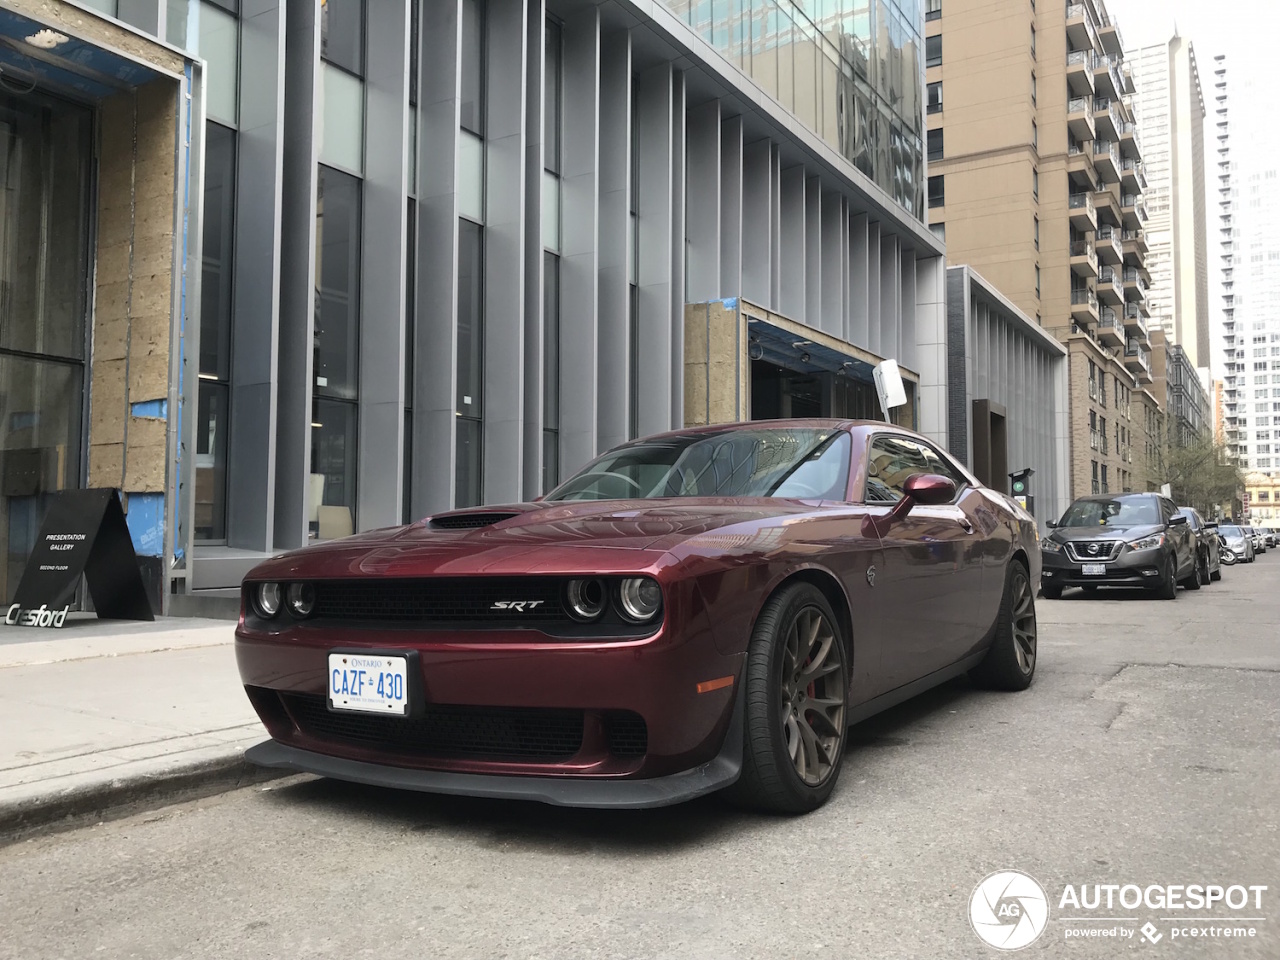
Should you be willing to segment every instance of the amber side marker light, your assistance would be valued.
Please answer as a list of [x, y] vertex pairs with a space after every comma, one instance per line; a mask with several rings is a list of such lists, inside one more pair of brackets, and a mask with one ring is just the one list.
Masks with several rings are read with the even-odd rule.
[[701, 694], [728, 687], [733, 685], [735, 679], [733, 675], [723, 677], [708, 681], [701, 682], [696, 685], [696, 689], [697, 693]]

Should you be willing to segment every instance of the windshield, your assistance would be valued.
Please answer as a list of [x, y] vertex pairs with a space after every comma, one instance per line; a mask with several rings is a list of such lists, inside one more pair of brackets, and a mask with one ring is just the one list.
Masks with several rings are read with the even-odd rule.
[[1240, 527], [1233, 525], [1220, 525], [1219, 532], [1223, 537], [1229, 537], [1238, 538], [1244, 535]]
[[1162, 522], [1157, 504], [1152, 497], [1139, 498], [1084, 500], [1077, 501], [1070, 506], [1060, 522], [1060, 527], [1092, 527], [1103, 526], [1119, 528], [1160, 524]]
[[851, 443], [848, 433], [827, 429], [797, 428], [760, 428], [680, 435], [640, 441], [609, 452], [548, 494], [545, 500], [595, 500], [682, 497], [766, 497], [845, 500], [850, 465]]

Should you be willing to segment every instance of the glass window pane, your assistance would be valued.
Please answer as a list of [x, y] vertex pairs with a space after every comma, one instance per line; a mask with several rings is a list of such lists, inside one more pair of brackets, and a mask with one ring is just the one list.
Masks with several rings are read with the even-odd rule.
[[456, 422], [457, 429], [455, 475], [455, 506], [460, 508], [482, 504], [482, 447], [483, 425], [479, 420], [459, 417]]
[[33, 96], [18, 98], [0, 95], [0, 297], [0, 348], [79, 359], [85, 355], [85, 312], [84, 279], [88, 274], [88, 173], [91, 154], [90, 113], [79, 108]]
[[484, 148], [483, 141], [473, 134], [463, 131], [460, 135], [459, 145], [458, 194], [458, 206], [460, 214], [471, 219], [484, 222]]
[[364, 0], [321, 0], [321, 57], [361, 77], [364, 72]]
[[324, 64], [321, 77], [322, 123], [320, 158], [322, 162], [339, 166], [356, 173], [363, 173], [365, 92], [363, 81], [330, 64]]
[[235, 133], [227, 128], [212, 122], [206, 122], [206, 146], [200, 332], [199, 373], [221, 380], [229, 380], [232, 291], [233, 224], [235, 192]]
[[188, 42], [189, 0], [166, 0], [165, 38], [169, 43], [182, 48], [187, 48]]
[[359, 293], [361, 181], [346, 174], [321, 165], [318, 179], [316, 229], [316, 280], [317, 286], [314, 371], [316, 395], [354, 399], [358, 394], [359, 323]]
[[553, 173], [544, 171], [542, 183], [541, 206], [542, 244], [548, 250], [559, 253], [561, 238], [561, 186], [559, 177]]
[[229, 388], [227, 384], [202, 379], [199, 384], [195, 477], [195, 511], [194, 536], [197, 541], [225, 540], [227, 437], [229, 425]]
[[[348, 520], [354, 529], [356, 497], [357, 445], [357, 405], [351, 402], [317, 399], [313, 403], [312, 444], [312, 489], [320, 494], [319, 499], [309, 503], [309, 521], [321, 537], [326, 535], [325, 526], [336, 524], [339, 530]], [[347, 514], [320, 511], [321, 506], [346, 508]]]
[[116, 17], [118, 8], [118, 0], [82, 0], [85, 6], [112, 17]]
[[483, 120], [483, 78], [484, 56], [483, 33], [483, 15], [481, 0], [462, 0], [461, 76], [461, 112], [460, 123], [463, 128], [482, 135], [484, 131]]
[[0, 393], [4, 398], [4, 415], [0, 419], [0, 534], [0, 555], [4, 561], [3, 582], [6, 600], [13, 595], [36, 540], [50, 493], [79, 486], [83, 366], [76, 364], [60, 363], [0, 355]]
[[560, 353], [559, 327], [560, 313], [560, 293], [559, 258], [552, 253], [544, 253], [543, 302], [543, 424], [546, 429], [558, 429], [559, 423]]
[[207, 117], [233, 125], [238, 121], [238, 23], [236, 17], [208, 3], [203, 3], [200, 11], [199, 26], [199, 55], [208, 62], [205, 80], [206, 92]]
[[458, 285], [457, 404], [456, 411], [459, 417], [481, 418], [483, 414], [483, 360], [484, 336], [482, 286], [483, 282], [483, 240], [482, 227], [465, 220], [459, 220]]
[[561, 37], [560, 26], [548, 20], [546, 24], [545, 43], [544, 81], [545, 85], [543, 136], [544, 164], [546, 169], [558, 174], [560, 170]]

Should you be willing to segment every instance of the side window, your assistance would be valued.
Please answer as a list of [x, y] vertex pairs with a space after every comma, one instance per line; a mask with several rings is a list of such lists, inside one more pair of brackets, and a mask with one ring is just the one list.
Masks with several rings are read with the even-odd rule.
[[847, 496], [852, 444], [849, 434], [841, 431], [818, 452], [802, 462], [772, 491], [771, 496], [783, 498], [837, 500], [842, 502]]
[[924, 453], [929, 466], [928, 473], [949, 477], [956, 485], [958, 491], [969, 482], [966, 478], [955, 470], [949, 460], [932, 447], [926, 444], [921, 444]]
[[924, 446], [908, 438], [882, 434], [873, 440], [868, 456], [865, 499], [866, 503], [895, 503], [905, 494], [903, 488], [907, 479], [914, 474], [933, 472]]
[[1160, 497], [1159, 502], [1163, 518], [1163, 523], [1167, 526], [1176, 512], [1175, 506], [1171, 501]]

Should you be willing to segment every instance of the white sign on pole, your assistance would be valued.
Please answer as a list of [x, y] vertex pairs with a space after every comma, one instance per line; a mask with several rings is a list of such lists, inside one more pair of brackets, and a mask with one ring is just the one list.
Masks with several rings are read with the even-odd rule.
[[889, 411], [894, 408], [906, 404], [907, 400], [905, 389], [897, 362], [891, 359], [880, 362], [874, 367], [873, 374], [875, 384], [886, 420], [889, 420]]

